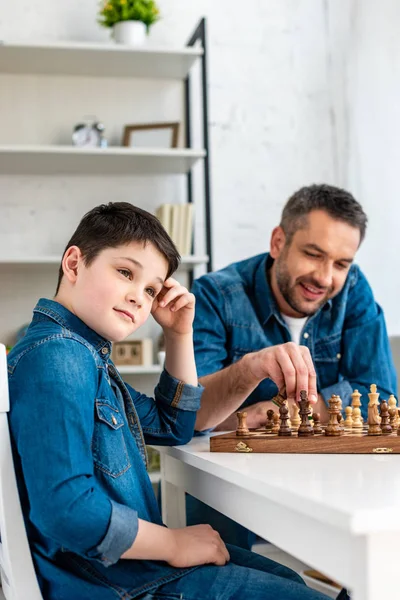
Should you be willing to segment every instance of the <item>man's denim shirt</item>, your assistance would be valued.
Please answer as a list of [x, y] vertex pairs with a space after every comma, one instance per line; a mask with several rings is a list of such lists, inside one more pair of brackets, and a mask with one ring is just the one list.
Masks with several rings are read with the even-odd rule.
[[[362, 414], [366, 419], [369, 387], [371, 383], [376, 383], [378, 390], [385, 399], [392, 393], [397, 395], [397, 382], [382, 309], [375, 302], [370, 286], [358, 266], [351, 265], [343, 290], [308, 319], [301, 333], [301, 344], [309, 348], [316, 369], [318, 390], [326, 402], [332, 394], [338, 394], [342, 398], [343, 408], [351, 403], [351, 393], [357, 388], [362, 395]], [[194, 338], [197, 370], [200, 377], [213, 373], [237, 361], [246, 354], [267, 347], [288, 342], [291, 338], [289, 330], [276, 304], [267, 279], [267, 269], [272, 265], [272, 260], [267, 253], [231, 265], [221, 270], [204, 276], [195, 281], [192, 290], [196, 297], [196, 313], [194, 325]], [[272, 398], [277, 392], [277, 386], [267, 378], [250, 394], [243, 406]]]
[[101, 600], [133, 598], [191, 570], [174, 568], [164, 562], [118, 559], [134, 542], [138, 529], [138, 518], [161, 525], [162, 521], [146, 468], [146, 443], [165, 445], [184, 444], [192, 438], [202, 388], [183, 384], [164, 371], [155, 390], [155, 400], [137, 392], [123, 381], [110, 359], [111, 345], [60, 304], [51, 300], [41, 299], [35, 309], [33, 320], [25, 336], [8, 355], [8, 367], [11, 406], [10, 424], [18, 486], [33, 557], [44, 597], [50, 600]]

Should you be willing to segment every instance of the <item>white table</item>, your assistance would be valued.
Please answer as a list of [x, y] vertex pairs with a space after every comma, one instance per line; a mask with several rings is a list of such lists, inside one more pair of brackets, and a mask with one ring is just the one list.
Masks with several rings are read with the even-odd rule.
[[202, 436], [181, 447], [156, 447], [161, 453], [161, 478], [164, 522], [171, 527], [185, 527], [185, 490], [297, 558], [330, 576], [352, 590], [352, 600], [398, 600], [400, 596], [397, 568], [400, 564], [400, 456], [380, 455], [298, 455], [209, 453], [209, 436]]

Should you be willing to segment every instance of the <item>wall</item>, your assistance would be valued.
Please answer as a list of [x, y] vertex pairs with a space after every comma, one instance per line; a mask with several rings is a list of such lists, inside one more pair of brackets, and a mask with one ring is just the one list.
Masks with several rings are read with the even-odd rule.
[[[396, 31], [400, 8], [395, 0], [383, 0], [377, 5], [371, 0], [340, 2], [333, 0], [248, 0], [245, 4], [226, 0], [159, 0], [163, 20], [153, 28], [151, 44], [184, 45], [201, 15], [208, 18], [209, 53], [211, 156], [212, 167], [214, 267], [218, 268], [232, 261], [263, 251], [268, 245], [270, 231], [277, 221], [283, 204], [289, 194], [301, 185], [322, 181], [349, 187], [365, 205], [370, 217], [370, 230], [358, 260], [369, 276], [379, 300], [386, 309], [390, 333], [400, 333], [396, 310], [396, 254], [398, 246], [396, 226], [395, 167], [399, 152], [393, 142], [393, 129], [398, 127], [398, 62], [395, 57], [400, 43]], [[43, 245], [59, 233], [57, 244], [61, 244], [77, 215], [98, 200], [115, 196], [113, 182], [52, 180], [49, 193], [41, 181], [2, 178], [1, 194], [6, 196], [7, 209], [0, 222], [2, 236], [19, 220], [17, 212], [23, 204], [25, 213], [35, 209], [35, 202], [44, 209], [37, 219], [50, 236], [46, 242], [37, 234]], [[25, 41], [38, 39], [108, 41], [108, 33], [96, 25], [97, 0], [37, 0], [34, 4], [25, 0], [16, 3], [0, 0], [0, 38]], [[61, 194], [67, 226], [61, 225], [51, 210], [51, 199]], [[170, 182], [169, 187], [155, 186], [153, 197], [165, 201], [177, 193], [176, 183]], [[142, 192], [141, 184], [128, 181], [118, 192], [118, 198], [124, 198], [134, 189], [138, 198]], [[389, 241], [395, 251], [390, 253]]]

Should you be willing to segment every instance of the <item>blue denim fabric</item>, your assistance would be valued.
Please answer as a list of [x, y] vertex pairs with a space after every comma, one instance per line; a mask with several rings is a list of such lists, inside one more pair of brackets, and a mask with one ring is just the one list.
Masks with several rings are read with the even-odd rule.
[[56, 301], [41, 299], [35, 309], [33, 319], [26, 335], [8, 355], [8, 366], [11, 407], [9, 418], [17, 479], [26, 526], [36, 569], [44, 597], [48, 600], [103, 600], [134, 598], [192, 570], [176, 569], [163, 562], [131, 560], [120, 560], [120, 556], [133, 544], [137, 533], [138, 518], [162, 525], [160, 513], [146, 469], [146, 443], [171, 445], [188, 443], [192, 436], [202, 388], [182, 384], [164, 371], [155, 390], [155, 400], [139, 393], [123, 382], [110, 357], [111, 345]]
[[[368, 391], [371, 383], [376, 383], [379, 392], [385, 397], [392, 393], [397, 395], [397, 379], [390, 348], [382, 308], [375, 302], [370, 286], [358, 266], [352, 264], [342, 291], [307, 320], [301, 335], [301, 344], [309, 348], [316, 369], [318, 390], [326, 402], [332, 394], [339, 394], [342, 399], [344, 408], [351, 403], [351, 392], [357, 388], [362, 395], [362, 415], [367, 418]], [[231, 265], [221, 270], [204, 276], [195, 281], [192, 290], [196, 297], [196, 313], [194, 325], [194, 339], [197, 369], [199, 377], [215, 372], [237, 361], [247, 353], [290, 341], [290, 332], [278, 309], [265, 274], [273, 261], [266, 253]], [[272, 380], [266, 379], [249, 395], [243, 406], [270, 399], [278, 392]]]
[[327, 596], [307, 587], [299, 576], [291, 570], [269, 559], [232, 546], [228, 546], [231, 559], [229, 563], [222, 567], [210, 565], [197, 570], [177, 580], [161, 586], [154, 592], [144, 595], [142, 600], [282, 600], [327, 600]]

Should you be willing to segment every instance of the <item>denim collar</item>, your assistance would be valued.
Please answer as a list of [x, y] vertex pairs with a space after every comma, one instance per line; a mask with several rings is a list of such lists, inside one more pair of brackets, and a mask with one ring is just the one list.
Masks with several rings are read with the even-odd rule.
[[[283, 319], [269, 283], [267, 274], [272, 265], [275, 260], [266, 252], [265, 259], [260, 262], [255, 272], [255, 302], [260, 321], [265, 326], [272, 315], [284, 326], [287, 327], [287, 326]], [[332, 299], [330, 299], [313, 315], [309, 319], [314, 318], [322, 310], [329, 310], [332, 306]]]
[[[44, 298], [41, 298], [38, 302], [33, 312], [45, 315], [52, 319], [63, 327], [76, 333], [82, 337], [91, 344], [103, 359], [111, 352], [111, 342], [102, 337], [89, 327], [80, 319], [61, 304], [55, 301]], [[101, 352], [105, 346], [109, 352]]]

